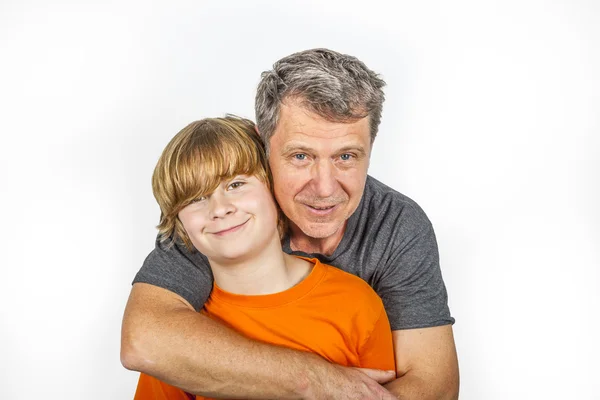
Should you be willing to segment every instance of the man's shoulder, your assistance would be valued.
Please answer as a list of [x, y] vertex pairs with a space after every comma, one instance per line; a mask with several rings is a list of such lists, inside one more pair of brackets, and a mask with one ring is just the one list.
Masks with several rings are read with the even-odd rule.
[[411, 208], [416, 208], [422, 211], [419, 205], [414, 200], [378, 180], [368, 174], [365, 186], [364, 197], [370, 205], [380, 205], [383, 203], [389, 203], [402, 208], [408, 207]]
[[361, 219], [368, 219], [370, 224], [377, 225], [384, 220], [389, 221], [394, 221], [394, 227], [398, 229], [420, 230], [430, 225], [430, 221], [424, 211], [414, 200], [381, 182], [369, 175], [366, 182], [361, 213]]
[[146, 283], [169, 290], [181, 296], [198, 310], [202, 308], [211, 291], [213, 278], [208, 261], [205, 256], [198, 252], [190, 252], [185, 247], [176, 244], [171, 246], [163, 243], [158, 236], [154, 250], [146, 258], [142, 266], [134, 278], [133, 283]]

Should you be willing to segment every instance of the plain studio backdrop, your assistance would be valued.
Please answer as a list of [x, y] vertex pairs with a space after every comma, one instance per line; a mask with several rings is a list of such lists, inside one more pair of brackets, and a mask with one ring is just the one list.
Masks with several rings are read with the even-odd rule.
[[420, 203], [436, 228], [461, 367], [461, 399], [600, 399], [599, 337], [600, 282], [600, 4], [594, 1], [369, 1], [291, 2], [265, 1], [175, 2], [3, 1], [0, 6], [0, 198], [2, 214], [0, 300], [0, 398], [131, 399], [138, 375], [123, 368], [119, 360], [120, 324], [131, 281], [154, 244], [159, 211], [151, 192], [150, 178], [157, 159], [170, 138], [190, 121], [229, 112], [254, 119], [253, 100], [260, 74], [281, 57], [307, 48], [326, 47], [357, 56], [382, 76], [388, 84], [382, 122], [371, 159], [370, 174]]

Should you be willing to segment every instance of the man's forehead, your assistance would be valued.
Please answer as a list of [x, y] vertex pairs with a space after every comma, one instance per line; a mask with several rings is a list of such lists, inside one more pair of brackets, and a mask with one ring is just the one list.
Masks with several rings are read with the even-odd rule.
[[326, 129], [322, 130], [312, 129], [287, 129], [283, 128], [272, 137], [271, 144], [281, 148], [283, 151], [293, 148], [297, 149], [302, 148], [310, 149], [329, 148], [337, 150], [342, 149], [355, 149], [367, 151], [370, 146], [370, 142], [368, 132], [366, 134], [354, 129], [347, 130], [341, 129], [337, 130], [333, 129]]
[[280, 114], [277, 128], [275, 134], [282, 133], [287, 136], [291, 134], [310, 137], [328, 139], [352, 135], [365, 136], [369, 136], [370, 132], [369, 116], [356, 119], [334, 120], [325, 118], [310, 110], [295, 104], [282, 104], [282, 108]]
[[326, 141], [337, 140], [360, 140], [363, 136], [368, 137], [369, 132], [368, 127], [365, 129], [361, 129], [361, 127], [351, 126], [339, 126], [323, 125], [319, 124], [315, 125], [300, 125], [293, 124], [286, 126], [282, 126], [278, 133], [282, 134], [286, 140], [322, 140]]

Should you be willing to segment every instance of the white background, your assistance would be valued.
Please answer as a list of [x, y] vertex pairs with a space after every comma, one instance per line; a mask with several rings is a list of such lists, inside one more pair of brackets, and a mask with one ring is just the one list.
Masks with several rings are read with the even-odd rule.
[[253, 100], [260, 73], [281, 57], [306, 48], [327, 47], [359, 57], [388, 81], [383, 118], [369, 173], [419, 202], [432, 220], [438, 236], [443, 274], [447, 285], [461, 367], [461, 399], [600, 399], [599, 339], [600, 297], [600, 3], [593, 1], [389, 1], [282, 2], [248, 1], [141, 3], [66, 1], [48, 2], [2, 1], [0, 7], [0, 196], [2, 219], [0, 238], [0, 398], [131, 399], [138, 374], [125, 370], [119, 362], [120, 321], [132, 278], [153, 245], [159, 213], [151, 193], [150, 177], [160, 152], [172, 136], [191, 120], [232, 112], [253, 119]]

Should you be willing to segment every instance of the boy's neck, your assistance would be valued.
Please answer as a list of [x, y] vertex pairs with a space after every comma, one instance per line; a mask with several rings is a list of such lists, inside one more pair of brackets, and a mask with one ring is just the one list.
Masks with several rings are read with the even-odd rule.
[[288, 255], [282, 251], [280, 241], [277, 239], [259, 253], [243, 259], [221, 262], [209, 259], [215, 282], [222, 289], [231, 293], [243, 295], [261, 295], [277, 293], [287, 290], [302, 281], [310, 272], [312, 268], [312, 264], [296, 257]]

